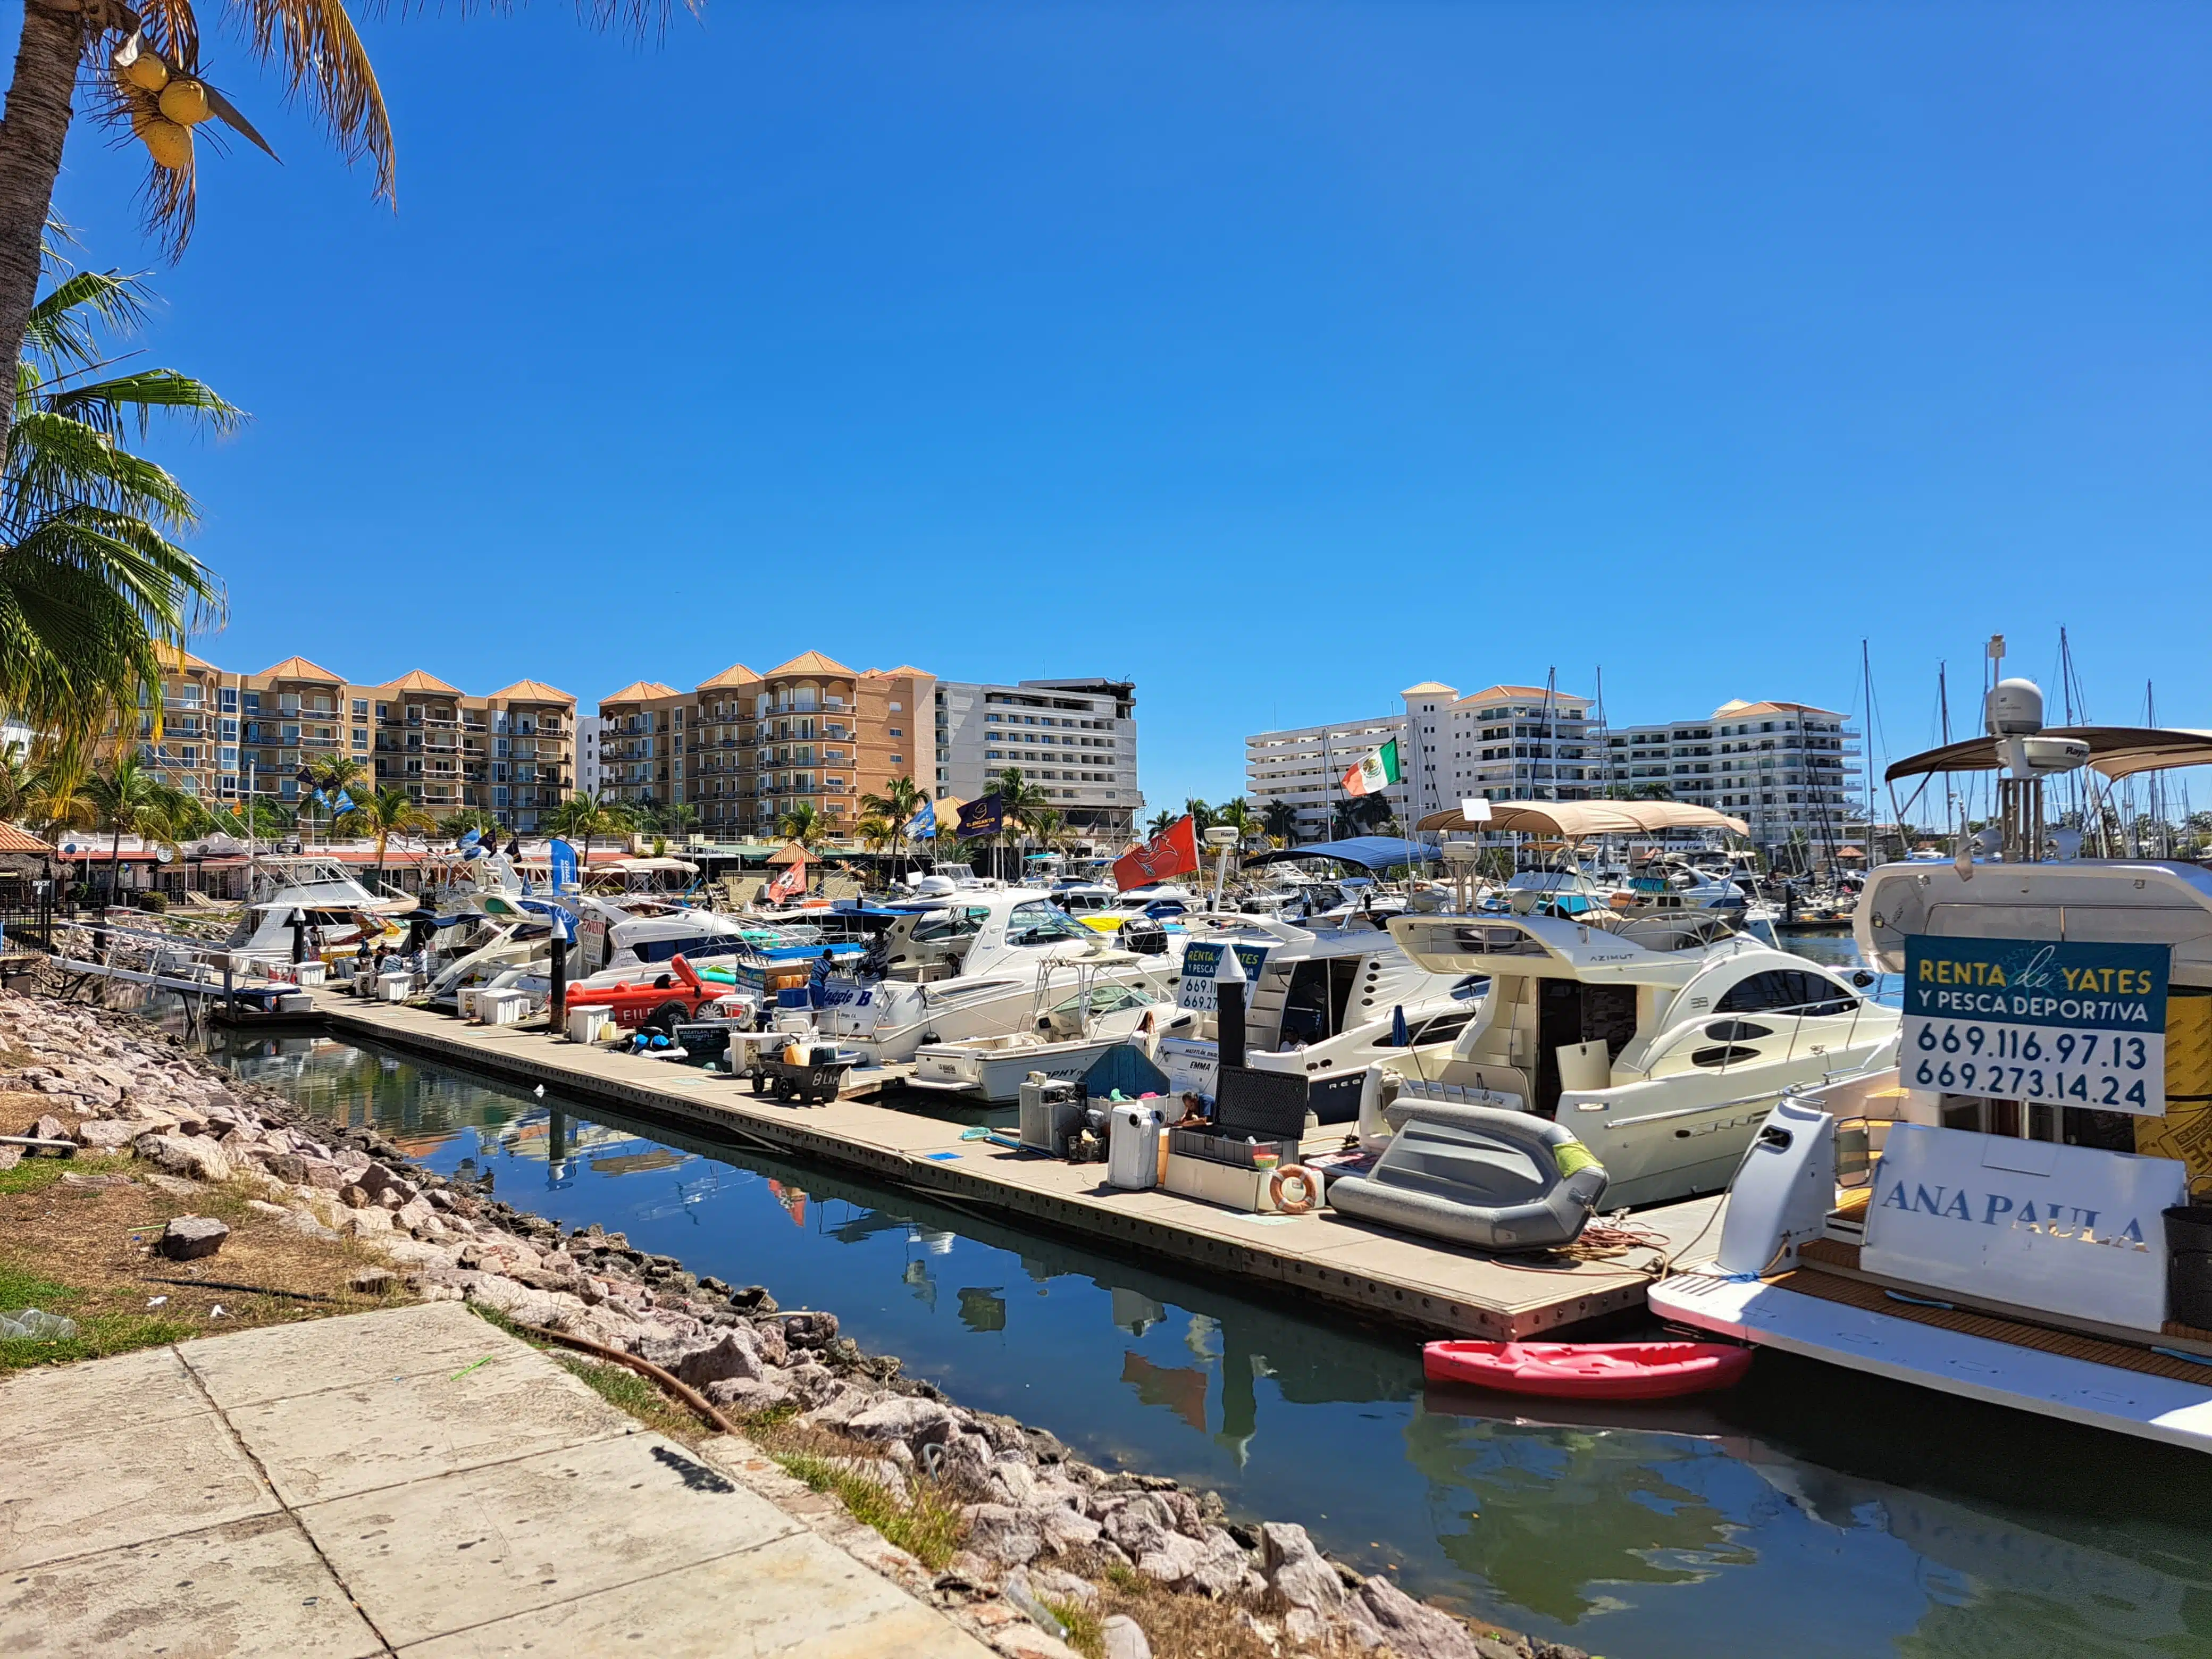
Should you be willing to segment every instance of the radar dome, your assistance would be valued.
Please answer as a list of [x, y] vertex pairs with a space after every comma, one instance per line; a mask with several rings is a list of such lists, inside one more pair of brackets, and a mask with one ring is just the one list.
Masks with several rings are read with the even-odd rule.
[[1988, 694], [1985, 703], [1985, 723], [1988, 734], [1997, 737], [2033, 734], [2041, 731], [2044, 725], [2044, 696], [2034, 682], [2023, 678], [2009, 678], [1999, 681]]

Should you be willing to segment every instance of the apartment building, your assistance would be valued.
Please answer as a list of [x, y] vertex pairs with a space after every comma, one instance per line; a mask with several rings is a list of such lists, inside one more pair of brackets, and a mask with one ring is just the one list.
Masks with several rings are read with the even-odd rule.
[[1042, 790], [1073, 834], [1096, 851], [1119, 851], [1134, 836], [1145, 802], [1138, 784], [1134, 683], [1102, 678], [1077, 678], [1002, 684], [945, 682], [936, 684], [933, 702], [935, 766], [929, 788], [934, 798], [969, 801], [988, 793], [994, 780], [1010, 767], [1020, 769], [1025, 781]]
[[1340, 783], [1344, 773], [1364, 756], [1393, 739], [1401, 744], [1401, 780], [1382, 792], [1392, 814], [1402, 823], [1412, 822], [1414, 787], [1407, 714], [1395, 714], [1256, 734], [1246, 738], [1246, 799], [1255, 816], [1263, 817], [1274, 802], [1286, 803], [1296, 815], [1295, 841], [1310, 842], [1330, 839], [1334, 806], [1344, 799]]
[[366, 787], [403, 788], [423, 809], [441, 817], [466, 807], [491, 812], [511, 829], [526, 832], [574, 787], [574, 698], [541, 682], [524, 680], [484, 696], [471, 696], [422, 670], [383, 684], [360, 684], [297, 654], [258, 673], [231, 673], [185, 652], [167, 653], [159, 735], [150, 707], [142, 708], [138, 735], [143, 757], [166, 784], [219, 803], [241, 800], [248, 792], [291, 805], [303, 796], [300, 771], [342, 757], [359, 763]]
[[1604, 737], [1606, 779], [1614, 794], [1656, 794], [1715, 809], [1747, 821], [1753, 844], [1770, 850], [1794, 843], [1818, 848], [1845, 839], [1865, 816], [1852, 797], [1861, 773], [1859, 737], [1843, 714], [1799, 703], [1735, 700], [1705, 718], [1610, 730]]
[[578, 790], [595, 795], [602, 791], [603, 779], [599, 752], [604, 722], [599, 715], [578, 715], [576, 719], [575, 752]]
[[895, 779], [915, 776], [921, 753], [919, 742], [936, 681], [913, 666], [858, 671], [811, 650], [763, 674], [738, 663], [685, 692], [653, 681], [635, 684], [599, 703], [597, 750], [602, 793], [627, 803], [690, 804], [701, 832], [725, 840], [772, 840], [785, 817], [803, 804], [832, 822], [834, 836], [846, 837], [863, 816], [862, 798], [885, 792]]
[[1793, 843], [1820, 846], [1853, 834], [1864, 813], [1852, 805], [1860, 735], [1841, 714], [1796, 702], [1732, 701], [1705, 717], [1607, 728], [1595, 720], [1590, 699], [1557, 689], [1503, 683], [1463, 695], [1443, 683], [1425, 680], [1402, 691], [1403, 714], [1256, 734], [1246, 739], [1247, 799], [1261, 812], [1271, 799], [1289, 799], [1298, 810], [1301, 840], [1325, 836], [1340, 775], [1356, 757], [1392, 735], [1400, 739], [1403, 783], [1391, 792], [1401, 822], [1410, 822], [1469, 798], [1563, 800], [1658, 794], [1744, 817], [1754, 844], [1769, 851]]

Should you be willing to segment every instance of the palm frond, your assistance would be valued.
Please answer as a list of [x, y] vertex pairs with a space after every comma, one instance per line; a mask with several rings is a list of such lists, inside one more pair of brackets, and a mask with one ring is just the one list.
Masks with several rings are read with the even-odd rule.
[[143, 437], [156, 409], [196, 416], [196, 423], [219, 436], [233, 434], [251, 417], [200, 380], [172, 369], [156, 368], [50, 392], [44, 401], [52, 412], [73, 417], [112, 436], [119, 435], [134, 416], [137, 431]]
[[27, 324], [23, 349], [54, 365], [90, 363], [99, 358], [95, 323], [119, 333], [134, 333], [144, 324], [149, 311], [149, 298], [141, 277], [111, 272], [80, 271], [63, 280], [34, 304]]
[[236, 12], [250, 51], [261, 62], [276, 66], [285, 79], [286, 97], [301, 99], [325, 128], [349, 163], [366, 158], [375, 163], [377, 198], [389, 202], [396, 197], [394, 143], [380, 87], [351, 19], [337, 0], [241, 0]]

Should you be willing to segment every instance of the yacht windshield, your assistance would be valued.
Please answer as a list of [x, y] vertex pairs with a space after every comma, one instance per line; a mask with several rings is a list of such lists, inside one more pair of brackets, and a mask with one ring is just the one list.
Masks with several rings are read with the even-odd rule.
[[1017, 945], [1036, 945], [1060, 939], [1089, 939], [1096, 937], [1050, 901], [1040, 900], [1017, 905], [1010, 914], [1007, 925], [1008, 943]]

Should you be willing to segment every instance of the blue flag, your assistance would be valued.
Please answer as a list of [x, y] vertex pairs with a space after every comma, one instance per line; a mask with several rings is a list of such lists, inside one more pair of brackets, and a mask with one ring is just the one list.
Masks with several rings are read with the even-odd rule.
[[480, 839], [482, 832], [480, 829], [471, 829], [459, 840], [457, 846], [460, 848], [466, 848], [476, 845]]
[[573, 847], [562, 839], [556, 837], [549, 842], [549, 857], [553, 890], [556, 894], [575, 890], [579, 881], [577, 854]]
[[329, 804], [329, 799], [323, 788], [318, 787], [313, 791], [313, 798], [317, 803], [326, 805]]
[[331, 805], [332, 814], [341, 816], [351, 811], [356, 805], [349, 793], [343, 787]]
[[903, 833], [909, 840], [933, 839], [938, 831], [933, 801], [925, 799], [918, 810], [906, 823]]

